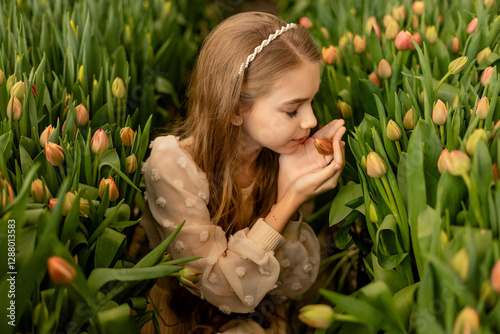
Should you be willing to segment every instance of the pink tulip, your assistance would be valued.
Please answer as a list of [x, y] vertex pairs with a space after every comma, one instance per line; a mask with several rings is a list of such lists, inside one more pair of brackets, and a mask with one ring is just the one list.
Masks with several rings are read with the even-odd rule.
[[447, 109], [445, 104], [439, 99], [438, 100], [434, 106], [433, 111], [432, 117], [433, 121], [436, 125], [443, 125], [446, 123], [447, 119]]
[[[420, 47], [421, 43], [421, 37], [419, 33], [420, 32], [417, 32], [412, 35], [411, 34], [411, 39], [413, 39]], [[409, 48], [412, 50], [415, 50], [416, 48], [413, 44], [412, 42]]]
[[491, 80], [491, 76], [493, 72], [493, 68], [494, 67], [490, 66], [485, 69], [484, 70], [481, 76], [481, 78], [480, 80], [482, 85], [485, 86], [490, 83]]
[[336, 63], [337, 61], [338, 56], [337, 55], [337, 49], [333, 46], [331, 45], [327, 48], [323, 47], [322, 50], [322, 58], [324, 63], [327, 64], [331, 65]]
[[379, 77], [383, 79], [387, 79], [391, 77], [392, 73], [392, 70], [390, 64], [384, 59], [382, 59], [379, 64], [378, 69], [378, 73]]
[[425, 7], [425, 3], [422, 1], [416, 1], [412, 4], [412, 8], [415, 14], [420, 15], [422, 15], [424, 11]]
[[7, 115], [9, 118], [12, 117], [14, 121], [18, 121], [20, 119], [22, 112], [23, 108], [19, 98], [13, 95], [9, 101], [8, 103], [7, 110]]
[[40, 136], [40, 145], [44, 148], [46, 147], [46, 143], [52, 133], [54, 129], [52, 125], [50, 125], [46, 127]]
[[374, 72], [373, 72], [369, 75], [368, 79], [378, 87], [380, 88], [380, 81], [376, 73]]
[[75, 110], [79, 127], [83, 126], [87, 124], [89, 120], [89, 114], [87, 110], [83, 104], [79, 104], [79, 105], [75, 107]]
[[116, 200], [119, 196], [118, 189], [114, 180], [112, 177], [110, 177], [106, 179], [104, 178], [102, 179], [99, 185], [99, 189], [98, 194], [101, 199], [103, 199], [106, 188], [107, 187], [109, 186], [109, 201], [112, 202]]
[[316, 150], [322, 155], [328, 156], [333, 154], [333, 150], [332, 143], [329, 139], [325, 137], [320, 137], [322, 138], [315, 138], [314, 143]]
[[60, 166], [64, 162], [65, 158], [62, 147], [56, 144], [51, 142], [47, 142], [46, 145], [45, 149], [46, 157], [49, 163], [54, 166]]
[[396, 37], [395, 41], [395, 45], [398, 50], [407, 50], [412, 44], [411, 40], [409, 39], [413, 36], [406, 30], [401, 30]]
[[468, 34], [472, 34], [476, 29], [478, 25], [478, 18], [475, 18], [471, 20], [467, 27], [467, 32]]
[[367, 157], [366, 162], [366, 167], [367, 173], [370, 177], [375, 178], [380, 178], [387, 173], [387, 167], [383, 159], [375, 152], [370, 152]]
[[299, 19], [299, 24], [309, 29], [313, 27], [313, 23], [312, 22], [309, 18], [304, 16]]
[[109, 147], [109, 140], [104, 130], [100, 129], [94, 133], [94, 134], [91, 141], [91, 151], [97, 154], [101, 154], [107, 151]]
[[364, 36], [362, 37], [358, 35], [355, 35], [353, 43], [354, 51], [354, 52], [358, 54], [363, 53], [366, 49], [366, 39]]
[[51, 256], [47, 261], [48, 272], [51, 279], [56, 285], [62, 286], [66, 286], [71, 284], [74, 280], [77, 274], [73, 266], [64, 259], [58, 256]]

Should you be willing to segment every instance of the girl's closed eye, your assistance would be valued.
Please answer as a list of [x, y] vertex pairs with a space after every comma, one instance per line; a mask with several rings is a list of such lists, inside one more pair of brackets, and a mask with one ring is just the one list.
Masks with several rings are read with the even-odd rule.
[[288, 116], [292, 119], [296, 117], [298, 113], [298, 111], [296, 110], [292, 112], [286, 112]]

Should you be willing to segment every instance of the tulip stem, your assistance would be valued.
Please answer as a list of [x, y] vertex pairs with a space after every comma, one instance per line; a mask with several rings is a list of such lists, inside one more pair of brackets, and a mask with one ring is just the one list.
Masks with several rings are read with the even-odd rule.
[[383, 79], [384, 81], [385, 92], [386, 100], [386, 106], [388, 109], [389, 105], [389, 90], [388, 79]]
[[97, 176], [98, 171], [99, 155], [99, 154], [96, 154], [95, 157], [94, 165], [93, 182], [94, 185], [97, 185], [98, 174]]
[[65, 172], [64, 169], [62, 165], [59, 165], [58, 168], [60, 172], [61, 176], [61, 182], [63, 181], [66, 175], [65, 176]]
[[481, 119], [479, 122], [479, 128], [483, 128], [484, 126], [484, 119]]
[[331, 68], [330, 74], [333, 79], [335, 87], [337, 94], [339, 93], [339, 88], [336, 76], [336, 73], [334, 65], [332, 65], [328, 68]]
[[80, 289], [74, 282], [69, 285], [69, 286], [85, 303], [90, 309], [92, 313], [91, 317], [93, 317], [97, 311], [97, 306], [91, 298], [87, 298], [89, 297], [87, 294], [80, 290]]
[[436, 87], [434, 91], [434, 96], [438, 95], [437, 94], [437, 92], [439, 88], [442, 84], [451, 74], [451, 72], [447, 72], [445, 75], [440, 81]]
[[395, 142], [399, 157], [402, 153], [401, 148], [399, 141], [400, 140], [396, 140]]
[[441, 144], [444, 149], [445, 146], [445, 138], [444, 129], [444, 125], [440, 125], [440, 134]]

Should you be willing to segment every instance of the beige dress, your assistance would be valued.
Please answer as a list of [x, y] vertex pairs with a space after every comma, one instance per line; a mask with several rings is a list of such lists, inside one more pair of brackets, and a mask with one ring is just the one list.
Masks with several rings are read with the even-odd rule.
[[[308, 290], [316, 279], [319, 267], [319, 241], [310, 226], [302, 222], [302, 214], [297, 221], [290, 221], [281, 235], [266, 223], [263, 218], [259, 218], [251, 228], [242, 229], [228, 238], [222, 228], [212, 223], [207, 206], [209, 190], [205, 173], [199, 169], [188, 152], [181, 147], [178, 137], [170, 135], [156, 138], [151, 144], [151, 155], [141, 168], [145, 178], [146, 188], [145, 196], [147, 208], [141, 222], [153, 248], [172, 233], [185, 219], [185, 224], [170, 246], [169, 251], [174, 259], [201, 256], [201, 259], [187, 263], [202, 272], [201, 278], [197, 285], [201, 290], [188, 289], [189, 291], [217, 307], [222, 315], [234, 313], [250, 313], [269, 294], [282, 301], [296, 297]], [[168, 290], [164, 279], [160, 279], [150, 293], [151, 300], [157, 307], [163, 309], [161, 315], [168, 324], [175, 324], [178, 320], [172, 310], [167, 308]], [[264, 331], [259, 325], [251, 321], [230, 321], [222, 333], [275, 333], [284, 332], [284, 327], [277, 322]], [[164, 326], [161, 333], [181, 333], [174, 328]], [[155, 333], [150, 322], [143, 329], [143, 333]], [[253, 184], [242, 190], [248, 196], [252, 189]]]

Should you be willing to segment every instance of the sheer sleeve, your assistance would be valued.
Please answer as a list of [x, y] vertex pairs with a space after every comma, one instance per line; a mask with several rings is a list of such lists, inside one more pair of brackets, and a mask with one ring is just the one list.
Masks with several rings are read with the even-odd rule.
[[186, 220], [185, 224], [170, 246], [170, 251], [174, 259], [201, 255], [201, 259], [187, 263], [203, 273], [198, 285], [200, 290], [189, 289], [193, 292], [219, 308], [221, 312], [228, 314], [232, 312], [241, 313], [251, 312], [268, 292], [276, 286], [280, 272], [280, 264], [274, 255], [274, 251], [279, 244], [286, 243], [282, 235], [272, 228], [260, 217], [250, 229], [246, 228], [237, 232], [228, 239], [221, 227], [212, 224], [207, 206], [209, 190], [205, 175], [196, 165], [190, 156], [179, 147], [178, 139], [173, 136], [164, 136], [156, 139], [153, 143], [150, 158], [142, 165], [146, 186], [146, 211], [142, 222], [152, 246], [156, 246], [178, 227], [181, 222]]

